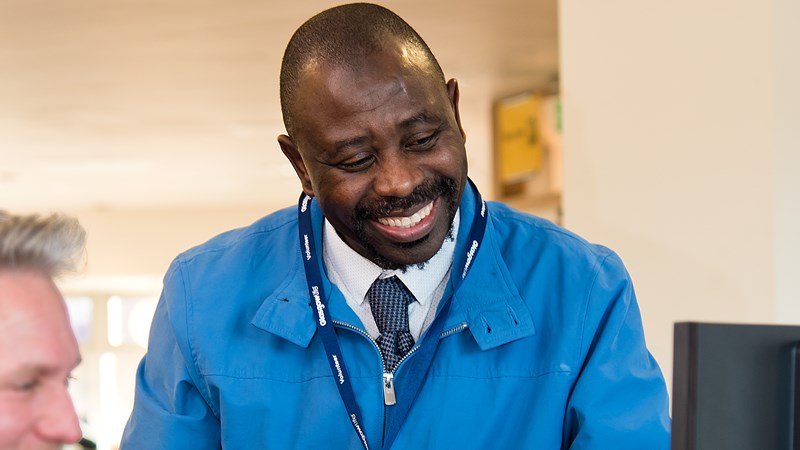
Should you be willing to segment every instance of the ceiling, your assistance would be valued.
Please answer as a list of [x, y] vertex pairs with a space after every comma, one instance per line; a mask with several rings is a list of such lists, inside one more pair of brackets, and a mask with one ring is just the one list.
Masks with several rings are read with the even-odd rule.
[[[337, 2], [321, 1], [181, 0], [0, 0], [0, 208], [12, 211], [242, 206], [265, 205], [276, 199], [294, 199], [300, 186], [274, 139], [283, 130], [278, 99], [278, 72], [283, 49], [294, 30], [306, 19]], [[400, 0], [382, 3], [405, 18], [424, 37], [437, 56], [447, 76], [460, 79], [463, 98], [479, 88], [487, 100], [550, 82], [558, 71], [557, 0], [442, 1]], [[469, 133], [468, 111], [461, 111]]]

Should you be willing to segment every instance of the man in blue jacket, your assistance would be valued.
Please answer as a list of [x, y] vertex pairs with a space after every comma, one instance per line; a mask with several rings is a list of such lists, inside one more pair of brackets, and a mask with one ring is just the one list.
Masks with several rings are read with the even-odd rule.
[[668, 400], [662, 374], [646, 348], [640, 316], [629, 276], [613, 251], [590, 243], [548, 222], [493, 202], [485, 203], [467, 177], [466, 139], [459, 118], [457, 81], [446, 80], [430, 49], [411, 27], [391, 12], [376, 5], [354, 4], [328, 9], [301, 25], [288, 44], [281, 71], [281, 101], [287, 133], [277, 140], [302, 181], [303, 193], [297, 207], [276, 212], [243, 229], [227, 232], [179, 256], [170, 267], [152, 326], [149, 349], [138, 370], [135, 406], [123, 438], [123, 449], [217, 449], [405, 448], [655, 449], [669, 448]]

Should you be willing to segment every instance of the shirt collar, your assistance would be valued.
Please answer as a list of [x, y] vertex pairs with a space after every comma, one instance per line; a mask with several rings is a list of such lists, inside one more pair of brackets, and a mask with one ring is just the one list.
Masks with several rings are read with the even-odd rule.
[[[358, 253], [346, 244], [326, 218], [323, 233], [323, 251], [324, 259], [327, 270], [336, 272], [353, 298], [360, 304], [365, 300], [366, 294], [372, 284], [378, 277], [385, 278], [395, 275], [404, 283], [414, 296], [417, 301], [423, 305], [429, 304], [435, 291], [449, 271], [452, 264], [456, 243], [454, 238], [446, 237], [439, 251], [420, 268], [416, 265], [409, 266], [405, 272], [398, 270], [384, 270]], [[453, 221], [453, 228], [450, 235], [454, 237], [458, 235], [458, 229], [460, 220], [458, 211]]]

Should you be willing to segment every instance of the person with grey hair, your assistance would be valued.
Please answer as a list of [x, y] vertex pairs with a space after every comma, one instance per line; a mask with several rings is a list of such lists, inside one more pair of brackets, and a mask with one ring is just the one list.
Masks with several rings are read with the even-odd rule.
[[619, 257], [608, 248], [590, 243], [556, 225], [497, 202], [485, 202], [467, 175], [466, 134], [461, 124], [458, 81], [446, 78], [430, 49], [411, 26], [394, 13], [378, 5], [359, 3], [329, 8], [305, 22], [289, 40], [280, 74], [281, 105], [287, 134], [278, 137], [278, 145], [295, 169], [303, 190], [296, 207], [275, 212], [245, 228], [227, 232], [177, 257], [168, 271], [152, 325], [148, 352], [139, 366], [134, 407], [123, 436], [122, 449], [475, 449], [666, 450], [669, 445], [668, 396], [660, 369], [648, 351], [632, 283]]
[[36, 215], [13, 215], [0, 210], [0, 450], [12, 450], [58, 448], [64, 444], [79, 442], [81, 438], [81, 429], [67, 386], [72, 371], [80, 362], [78, 344], [71, 328], [66, 304], [53, 279], [66, 272], [76, 270], [83, 257], [86, 233], [76, 219], [60, 214], [54, 214], [44, 217]]

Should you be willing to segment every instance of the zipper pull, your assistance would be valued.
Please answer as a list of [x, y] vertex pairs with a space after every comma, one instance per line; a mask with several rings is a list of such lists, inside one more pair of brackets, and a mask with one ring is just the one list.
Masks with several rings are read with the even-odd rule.
[[384, 373], [383, 375], [384, 397], [385, 401], [385, 405], [390, 406], [396, 404], [396, 399], [394, 386], [393, 379], [393, 373]]

